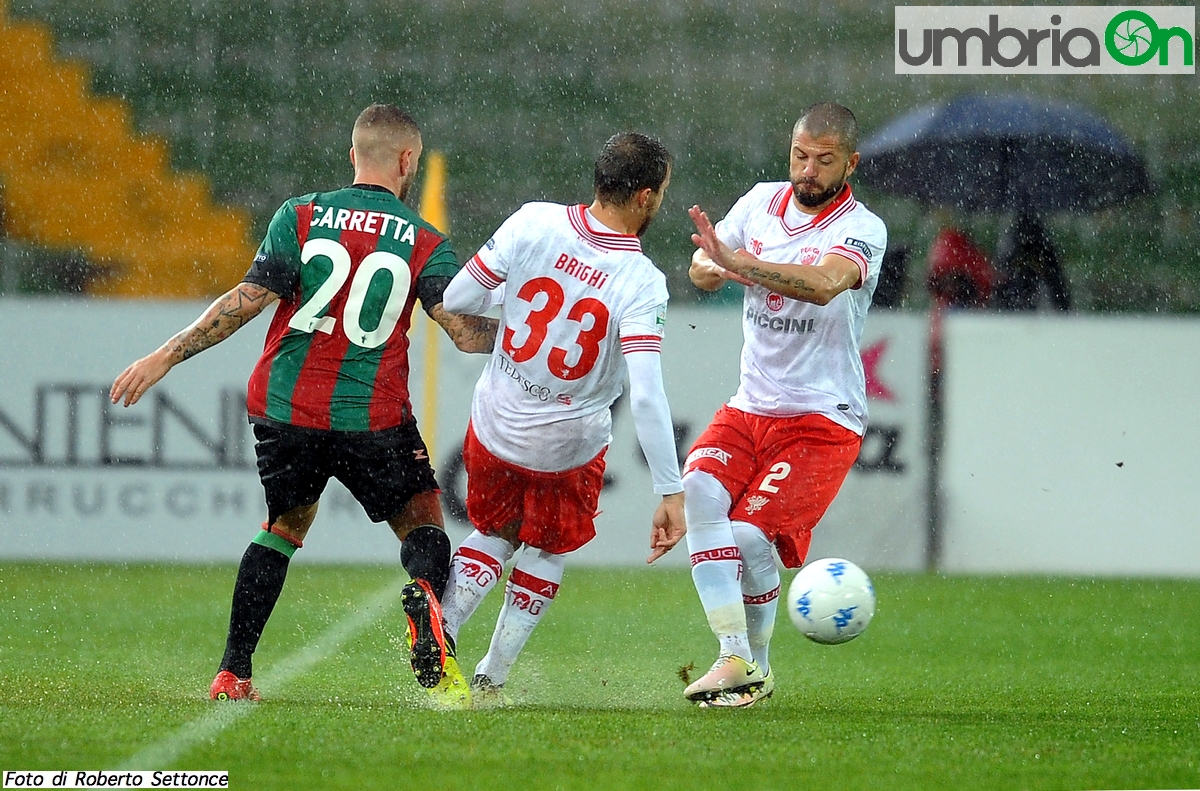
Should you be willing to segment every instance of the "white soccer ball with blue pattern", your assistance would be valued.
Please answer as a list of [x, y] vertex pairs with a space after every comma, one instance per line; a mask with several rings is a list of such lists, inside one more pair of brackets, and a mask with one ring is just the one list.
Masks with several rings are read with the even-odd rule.
[[872, 583], [863, 570], [848, 560], [837, 558], [823, 558], [809, 563], [798, 572], [790, 585], [787, 600], [791, 620], [804, 635], [815, 642], [823, 644], [837, 644], [846, 642], [856, 637], [866, 629], [874, 614], [876, 602]]

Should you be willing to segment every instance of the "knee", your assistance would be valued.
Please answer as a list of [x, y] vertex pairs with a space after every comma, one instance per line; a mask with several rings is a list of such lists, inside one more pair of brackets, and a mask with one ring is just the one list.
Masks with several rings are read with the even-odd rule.
[[298, 544], [303, 542], [315, 518], [318, 508], [318, 503], [313, 503], [309, 505], [299, 506], [279, 516], [270, 527], [271, 531], [283, 535]]
[[745, 522], [733, 521], [732, 526], [735, 542], [742, 556], [746, 574], [756, 577], [769, 577], [773, 575], [777, 578], [778, 572], [770, 540], [758, 527]]
[[732, 503], [730, 495], [716, 478], [707, 472], [690, 471], [683, 478], [685, 501], [685, 514], [689, 525], [710, 522], [722, 521], [728, 519]]

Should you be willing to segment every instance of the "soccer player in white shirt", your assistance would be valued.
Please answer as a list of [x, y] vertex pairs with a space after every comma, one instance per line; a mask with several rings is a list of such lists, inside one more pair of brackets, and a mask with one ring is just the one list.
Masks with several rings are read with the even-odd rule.
[[690, 278], [700, 288], [713, 291], [730, 279], [745, 286], [741, 372], [738, 390], [694, 444], [684, 469], [688, 545], [694, 582], [721, 651], [711, 670], [686, 688], [685, 697], [704, 706], [744, 707], [770, 695], [776, 685], [767, 659], [781, 583], [771, 546], [787, 568], [800, 567], [807, 553], [812, 529], [828, 508], [857, 457], [867, 420], [865, 382], [858, 343], [887, 242], [885, 224], [855, 199], [846, 181], [859, 161], [856, 120], [847, 108], [825, 102], [808, 108], [792, 130], [789, 182], [759, 183], [740, 199], [715, 229], [699, 206], [689, 210], [697, 229]]
[[[665, 277], [641, 251], [640, 238], [658, 210], [670, 179], [671, 155], [661, 143], [638, 133], [612, 136], [600, 153], [594, 171], [595, 198], [590, 206], [531, 202], [510, 216], [446, 288], [443, 305], [451, 313], [481, 314], [502, 303], [501, 327], [493, 354], [475, 389], [464, 454], [468, 482], [467, 511], [475, 530], [456, 551], [442, 607], [448, 648], [454, 645], [460, 628], [500, 577], [518, 547], [525, 546], [507, 578], [504, 603], [487, 653], [477, 665], [471, 687], [478, 706], [505, 700], [501, 690], [519, 653], [556, 594], [563, 575], [564, 555], [591, 541], [611, 429], [610, 407], [620, 394], [628, 370], [631, 408], [656, 493], [663, 497], [652, 518], [650, 563], [674, 546], [684, 534], [683, 490], [661, 370], [660, 353], [668, 294]], [[439, 705], [457, 707], [469, 705], [470, 693], [448, 671]]]

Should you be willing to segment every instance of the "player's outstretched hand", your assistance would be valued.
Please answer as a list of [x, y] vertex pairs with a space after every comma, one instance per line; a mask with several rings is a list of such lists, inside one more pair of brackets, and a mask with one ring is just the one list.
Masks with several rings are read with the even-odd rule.
[[126, 368], [115, 380], [110, 390], [110, 401], [115, 404], [124, 397], [124, 406], [129, 407], [136, 403], [146, 391], [168, 373], [172, 366], [167, 353], [160, 349], [138, 360]]
[[706, 213], [695, 205], [688, 210], [698, 231], [690, 237], [698, 249], [692, 260], [692, 266], [689, 272], [696, 286], [710, 290], [716, 290], [726, 279], [748, 286], [754, 283], [733, 270], [737, 262], [737, 257], [734, 251], [722, 242], [717, 236], [714, 228]]
[[664, 496], [653, 517], [650, 541], [652, 552], [646, 563], [651, 564], [664, 555], [682, 539], [686, 532], [686, 525], [684, 515], [684, 497], [683, 492]]

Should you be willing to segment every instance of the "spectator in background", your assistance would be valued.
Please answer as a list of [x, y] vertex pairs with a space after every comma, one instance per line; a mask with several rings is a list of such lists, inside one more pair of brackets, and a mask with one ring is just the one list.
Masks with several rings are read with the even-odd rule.
[[965, 231], [948, 224], [943, 226], [932, 244], [928, 256], [927, 284], [937, 308], [986, 308], [990, 303], [995, 278], [992, 267], [983, 251], [976, 245]]
[[872, 301], [872, 307], [897, 308], [901, 306], [907, 287], [908, 260], [911, 252], [910, 245], [903, 243], [895, 243], [888, 246], [880, 266], [879, 278]]
[[995, 307], [1004, 310], [1037, 310], [1042, 301], [1043, 286], [1050, 305], [1057, 310], [1066, 311], [1070, 309], [1070, 293], [1058, 254], [1041, 221], [1035, 214], [1019, 210], [997, 244], [996, 265], [999, 275], [995, 298]]

